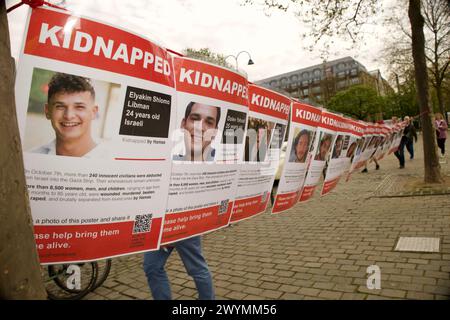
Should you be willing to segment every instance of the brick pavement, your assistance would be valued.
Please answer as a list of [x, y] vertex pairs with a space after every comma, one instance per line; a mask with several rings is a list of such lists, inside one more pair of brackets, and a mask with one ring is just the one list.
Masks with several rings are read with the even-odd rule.
[[[420, 140], [416, 146], [416, 159], [407, 162], [404, 170], [398, 169], [397, 159], [392, 155], [382, 160], [380, 171], [375, 171], [371, 163], [367, 174], [355, 173], [349, 183], [341, 182], [332, 193], [322, 198], [318, 194], [310, 201], [281, 214], [272, 216], [268, 212], [204, 236], [204, 252], [212, 273], [218, 299], [369, 299], [450, 299], [450, 195], [444, 195], [385, 198], [376, 197], [375, 189], [390, 175], [421, 175], [423, 163]], [[112, 271], [104, 286], [89, 294], [85, 299], [152, 299], [142, 269], [142, 253], [114, 259]], [[196, 299], [197, 294], [194, 283], [186, 273], [178, 254], [172, 254], [167, 266], [174, 299]], [[394, 252], [393, 248], [400, 236], [441, 237], [441, 253]], [[366, 286], [366, 268], [374, 263], [381, 268], [381, 289], [370, 290]], [[450, 175], [450, 163], [442, 165], [443, 171]]]

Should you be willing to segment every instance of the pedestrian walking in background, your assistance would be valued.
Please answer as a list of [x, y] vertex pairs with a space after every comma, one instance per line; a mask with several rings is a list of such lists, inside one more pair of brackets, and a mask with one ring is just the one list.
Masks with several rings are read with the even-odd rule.
[[405, 116], [404, 121], [408, 122], [404, 130], [402, 139], [402, 141], [404, 136], [405, 138], [405, 145], [407, 150], [410, 155], [410, 160], [414, 159], [414, 141], [417, 142], [417, 135], [416, 130], [410, 117], [409, 116]]
[[437, 144], [441, 151], [441, 158], [445, 158], [445, 143], [447, 136], [447, 131], [448, 125], [444, 119], [442, 114], [440, 113], [436, 113], [435, 116], [435, 124], [437, 139]]

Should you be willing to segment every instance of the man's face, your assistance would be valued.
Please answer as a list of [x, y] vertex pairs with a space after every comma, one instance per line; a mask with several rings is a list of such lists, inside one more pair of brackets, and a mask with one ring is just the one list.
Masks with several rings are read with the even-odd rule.
[[91, 135], [91, 123], [95, 118], [98, 111], [98, 107], [95, 102], [90, 92], [85, 91], [83, 92], [76, 92], [72, 93], [60, 92], [53, 95], [48, 104], [45, 105], [45, 112], [47, 119], [51, 120], [52, 126], [55, 131], [57, 138], [63, 141], [75, 141]]
[[342, 139], [338, 139], [336, 142], [336, 147], [335, 145], [336, 153], [339, 154], [340, 154], [340, 153], [342, 149], [342, 143], [343, 143]]
[[201, 145], [201, 150], [204, 150], [211, 142], [214, 138], [216, 133], [216, 123], [218, 115], [217, 112], [217, 108], [212, 106], [196, 103], [192, 107], [191, 112], [188, 117], [182, 120], [181, 128], [186, 130], [185, 133], [186, 144], [189, 145], [188, 142], [189, 141], [191, 148], [191, 151], [193, 146], [195, 150], [200, 151], [199, 148]]
[[325, 159], [325, 157], [328, 151], [331, 144], [331, 141], [328, 139], [323, 141], [320, 147], [320, 154], [322, 159]]
[[308, 141], [309, 143], [308, 135], [304, 134], [300, 137], [295, 149], [297, 159], [300, 161], [303, 161], [305, 156], [308, 149]]

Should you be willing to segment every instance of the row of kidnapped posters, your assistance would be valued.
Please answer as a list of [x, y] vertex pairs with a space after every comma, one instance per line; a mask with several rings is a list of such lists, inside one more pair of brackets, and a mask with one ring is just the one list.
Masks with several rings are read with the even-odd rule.
[[342, 177], [349, 178], [351, 173], [374, 156], [380, 159], [398, 146], [402, 126], [388, 127], [361, 122], [295, 101], [283, 95], [250, 83], [244, 75], [226, 68], [172, 54], [154, 41], [123, 29], [56, 9], [36, 8], [30, 10], [16, 78], [16, 105], [24, 157], [25, 170], [37, 248], [42, 264], [87, 261], [158, 249], [162, 245], [213, 231], [265, 212], [269, 205], [276, 172], [283, 167], [272, 211], [275, 215], [311, 198], [325, 171], [322, 194], [330, 192]]

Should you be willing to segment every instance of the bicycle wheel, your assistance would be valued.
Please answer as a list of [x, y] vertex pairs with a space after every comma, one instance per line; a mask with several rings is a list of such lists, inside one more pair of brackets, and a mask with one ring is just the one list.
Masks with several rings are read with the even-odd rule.
[[73, 264], [68, 264], [48, 265], [45, 277], [45, 284], [49, 300], [78, 300], [82, 298], [91, 291], [92, 288], [96, 281], [98, 273], [98, 265], [94, 262], [89, 263]]
[[91, 290], [92, 291], [93, 291], [101, 286], [106, 280], [110, 272], [112, 264], [112, 260], [110, 259], [106, 259], [108, 260], [104, 260], [96, 261], [96, 262], [98, 266], [98, 274], [97, 279]]

